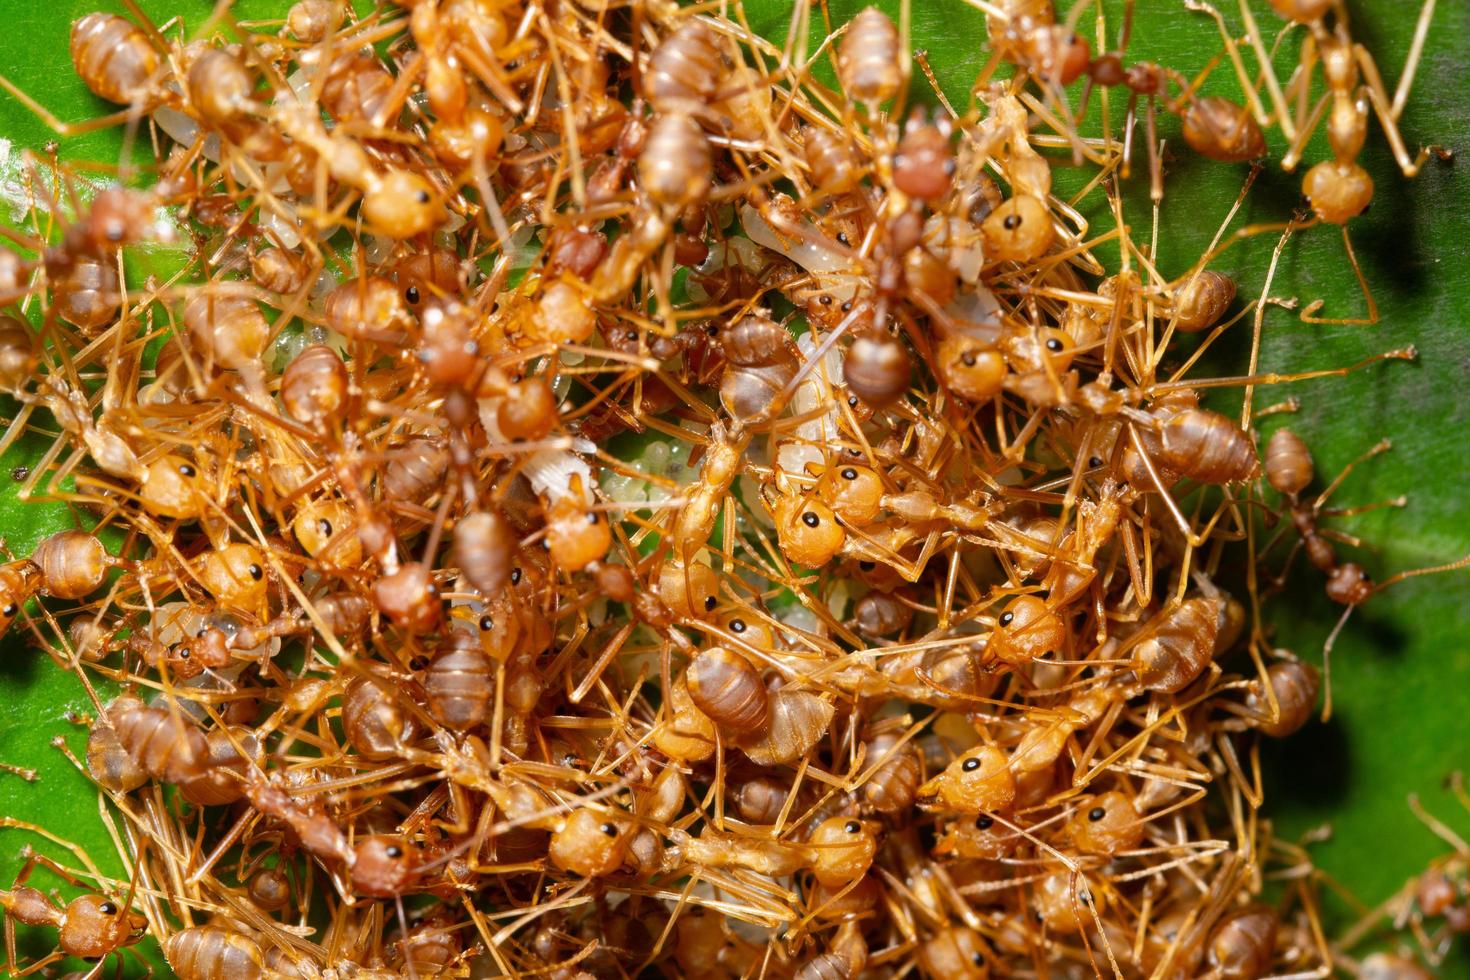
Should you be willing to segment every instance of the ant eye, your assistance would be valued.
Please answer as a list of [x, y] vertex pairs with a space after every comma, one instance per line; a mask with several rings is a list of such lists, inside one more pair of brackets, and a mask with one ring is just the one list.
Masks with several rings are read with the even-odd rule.
[[829, 295], [822, 295], [819, 299], [819, 303], [824, 306], [830, 306], [834, 299]]
[[193, 478], [197, 473], [196, 469], [191, 465], [186, 463], [180, 465], [178, 468], [178, 472], [183, 476], [187, 478]]
[[[850, 244], [850, 240], [845, 232], [839, 232], [836, 237], [836, 240], [841, 244], [845, 246]], [[900, 158], [895, 158], [895, 163], [897, 163]]]
[[418, 304], [420, 300], [420, 293], [416, 285], [410, 285], [405, 291], [405, 298], [409, 304]]
[[966, 350], [961, 356], [961, 360], [964, 365], [968, 367], [972, 367], [977, 363], [977, 355], [972, 351]]
[[728, 626], [731, 631], [735, 633], [743, 633], [746, 629], [746, 625], [743, 620], [738, 618], [730, 621]]
[[1022, 224], [1022, 217], [1018, 214], [1009, 214], [1003, 220], [1003, 224], [1006, 230], [1014, 230]]
[[178, 655], [179, 659], [186, 661], [191, 659], [191, 652], [189, 647], [185, 646], [179, 648], [179, 652]]
[[854, 395], [850, 395], [848, 399], [848, 403], [850, 407], [854, 408], [858, 407], [859, 403], [859, 399]]
[[115, 903], [108, 901], [104, 901], [98, 907], [100, 912], [105, 915], [116, 915], [119, 910]]
[[860, 832], [862, 828], [860, 822], [855, 820], [850, 820], [844, 824], [844, 831], [849, 834], [855, 834]]
[[420, 189], [415, 196], [416, 200], [421, 204], [427, 204], [430, 200], [430, 196], [428, 192]]
[[984, 959], [982, 953], [977, 950], [971, 955], [972, 963], [978, 967], [983, 965]]
[[851, 467], [846, 467], [841, 472], [841, 476], [845, 479], [851, 481], [856, 479], [858, 475], [857, 470]]
[[1000, 616], [998, 621], [1000, 626], [1003, 627], [1009, 626], [1014, 619], [1014, 613], [1008, 611]]
[[631, 329], [626, 332], [625, 337], [626, 341], [630, 342], [636, 342], [638, 339], [638, 335], [637, 331]]
[[248, 572], [253, 579], [260, 581], [263, 577], [263, 570], [259, 565], [252, 563], [248, 568]]
[[804, 524], [810, 528], [816, 528], [820, 523], [820, 518], [814, 513], [808, 511], [802, 515], [802, 520]]
[[962, 764], [962, 771], [967, 772], [972, 772], [976, 770], [980, 767], [980, 759], [971, 757], [965, 760]]
[[1088, 814], [1089, 821], [1094, 822], [1100, 821], [1106, 816], [1106, 812], [1105, 808], [1099, 806], [1091, 809]]
[[1103, 465], [1103, 460], [1097, 456], [1092, 456], [1089, 460], [1089, 466], [1096, 467]]
[[9, 603], [1, 611], [8, 618], [17, 614], [19, 610], [17, 605], [14, 603]]
[[318, 523], [318, 532], [325, 537], [330, 537], [333, 533], [333, 526], [327, 519], [321, 519]]
[[843, 303], [840, 308], [843, 313], [849, 312], [852, 308], [852, 301], [849, 300]]
[[612, 822], [607, 822], [600, 825], [599, 830], [604, 834], [610, 837], [614, 837], [618, 836], [618, 828]]
[[987, 814], [982, 814], [976, 818], [974, 824], [975, 828], [982, 831], [990, 829], [994, 823], [994, 818]]
[[385, 853], [391, 858], [396, 859], [403, 856], [403, 850], [399, 847], [395, 845], [391, 845], [386, 848]]
[[517, 585], [520, 583], [522, 576], [521, 568], [517, 567], [511, 571], [510, 578], [511, 585]]
[[864, 571], [871, 571], [876, 567], [876, 563], [869, 560], [863, 560], [859, 562], [859, 568]]
[[587, 515], [587, 523], [591, 525], [596, 525], [598, 522], [598, 518], [596, 514], [590, 511]]
[[1048, 339], [1046, 342], [1047, 349], [1053, 352], [1058, 352], [1062, 350], [1064, 345], [1062, 343], [1058, 338], [1053, 337]]
[[481, 617], [478, 624], [481, 631], [489, 632], [494, 626], [494, 620], [489, 615]]
[[706, 611], [711, 611], [717, 606], [717, 600], [713, 595], [705, 598], [704, 604]]

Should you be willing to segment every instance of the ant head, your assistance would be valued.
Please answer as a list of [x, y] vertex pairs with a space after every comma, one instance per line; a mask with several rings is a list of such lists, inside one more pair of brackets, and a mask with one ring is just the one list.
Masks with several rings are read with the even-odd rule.
[[391, 170], [364, 195], [362, 206], [363, 217], [372, 225], [389, 237], [403, 239], [427, 232], [444, 220], [444, 208], [434, 187], [423, 177], [406, 171]]
[[68, 954], [85, 958], [99, 958], [125, 946], [139, 941], [146, 932], [147, 920], [138, 914], [132, 913], [117, 899], [97, 894], [88, 894], [75, 899], [67, 906], [60, 932], [60, 945]]
[[361, 894], [372, 897], [391, 897], [400, 895], [412, 888], [420, 875], [418, 847], [401, 837], [388, 835], [377, 835], [359, 841], [354, 849], [351, 873], [353, 887]]
[[1333, 601], [1346, 606], [1355, 606], [1367, 601], [1373, 593], [1374, 589], [1373, 583], [1361, 566], [1351, 561], [1339, 565], [1330, 571], [1326, 588], [1327, 594]]
[[908, 121], [904, 135], [892, 159], [894, 184], [899, 190], [920, 201], [933, 202], [945, 197], [957, 168], [950, 142], [951, 127], [947, 118], [942, 116], [938, 124], [931, 124], [924, 120], [921, 113], [916, 112]]
[[1374, 184], [1367, 171], [1355, 163], [1332, 160], [1320, 163], [1312, 167], [1303, 179], [1303, 191], [1315, 212], [1323, 221], [1341, 225], [1365, 211], [1371, 202], [1374, 191]]
[[987, 259], [991, 261], [1013, 261], [1025, 263], [1034, 261], [1042, 256], [1052, 244], [1054, 233], [1050, 212], [1042, 199], [1030, 194], [1017, 194], [994, 209], [980, 226]]

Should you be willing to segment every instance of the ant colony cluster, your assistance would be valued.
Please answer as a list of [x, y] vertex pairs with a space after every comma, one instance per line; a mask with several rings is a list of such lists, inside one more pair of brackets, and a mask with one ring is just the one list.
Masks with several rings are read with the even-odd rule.
[[[1263, 387], [1309, 374], [1195, 377], [1196, 357], [1223, 336], [1243, 353], [1260, 335], [1271, 282], [1238, 283], [1210, 265], [1241, 237], [1339, 224], [1355, 272], [1347, 228], [1373, 194], [1357, 156], [1375, 116], [1406, 176], [1420, 167], [1397, 130], [1434, 4], [1429, 2], [1395, 93], [1351, 34], [1344, 0], [1270, 0], [1302, 54], [1284, 82], [1266, 54], [1273, 25], [1189, 3], [1244, 83], [1245, 105], [1208, 95], [1176, 67], [1127, 59], [1132, 4], [1082, 4], [1067, 18], [1048, 0], [989, 0], [981, 70], [968, 91], [943, 91], [907, 38], [908, 6], [828, 23], [824, 6], [794, 4], [784, 45], [753, 34], [740, 3], [681, 6], [671, 0], [398, 0], [361, 17], [340, 0], [300, 0], [274, 23], [212, 19], [204, 32], [99, 11], [70, 26], [75, 72], [116, 114], [68, 126], [8, 79], [5, 88], [63, 133], [116, 124], [150, 164], [93, 193], [52, 155], [26, 158], [31, 214], [0, 252], [0, 384], [18, 413], [0, 449], [28, 430], [54, 440], [30, 470], [22, 495], [65, 502], [78, 523], [0, 567], [0, 628], [26, 636], [91, 697], [90, 738], [72, 760], [95, 783], [129, 877], [106, 879], [77, 845], [70, 864], [34, 853], [1, 899], [11, 971], [57, 968], [67, 956], [138, 966], [146, 942], [184, 979], [269, 977], [1134, 978], [1417, 977], [1470, 922], [1463, 857], [1436, 865], [1391, 912], [1423, 940], [1390, 957], [1325, 935], [1307, 855], [1263, 821], [1257, 741], [1288, 737], [1316, 716], [1328, 678], [1272, 641], [1260, 600], [1292, 579], [1352, 610], [1382, 588], [1345, 554], [1307, 445], [1289, 430], [1256, 433]], [[1159, 142], [1170, 115], [1187, 148], [1244, 185], [1209, 251], [1166, 278], [1122, 191], [1135, 162], [1157, 208], [1167, 188]], [[1227, 232], [1277, 129], [1292, 169], [1319, 128], [1332, 149], [1303, 179], [1311, 214]], [[131, 277], [125, 257], [165, 238], [186, 250], [187, 267], [169, 279]], [[70, 903], [29, 883], [38, 866], [86, 888]], [[16, 953], [16, 923], [47, 939], [51, 954]], [[1092, 19], [1120, 48], [1099, 54], [1076, 31]], [[1245, 393], [1243, 414], [1221, 414], [1208, 390]], [[1080, 127], [1109, 95], [1127, 119]], [[1389, 348], [1336, 376], [1415, 353]], [[67, 830], [5, 821], [61, 845]], [[1081, 189], [1058, 193], [1054, 166]]]

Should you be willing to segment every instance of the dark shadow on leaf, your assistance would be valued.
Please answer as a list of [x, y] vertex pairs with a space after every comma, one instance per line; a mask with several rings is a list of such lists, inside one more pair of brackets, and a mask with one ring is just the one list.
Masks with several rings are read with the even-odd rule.
[[7, 690], [22, 690], [34, 681], [40, 660], [47, 660], [47, 668], [53, 667], [44, 653], [26, 641], [23, 622], [18, 622], [11, 627], [11, 631], [0, 643], [0, 685]]
[[1338, 807], [1347, 796], [1352, 762], [1349, 741], [1339, 715], [1326, 723], [1313, 721], [1296, 734], [1284, 740], [1266, 740], [1262, 748], [1262, 760], [1265, 777], [1266, 799], [1290, 800], [1289, 807], [1294, 810], [1309, 809], [1321, 812]]

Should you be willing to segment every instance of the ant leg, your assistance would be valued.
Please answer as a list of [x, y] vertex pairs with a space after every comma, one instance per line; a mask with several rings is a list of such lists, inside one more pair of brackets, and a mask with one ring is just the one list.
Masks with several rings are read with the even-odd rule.
[[1200, 547], [1204, 542], [1204, 538], [1192, 532], [1189, 524], [1157, 471], [1136, 427], [1130, 425], [1127, 430], [1134, 449], [1164, 504], [1191, 547]]
[[1346, 465], [1343, 469], [1313, 501], [1310, 508], [1315, 516], [1322, 513], [1322, 506], [1340, 486], [1357, 466], [1391, 449], [1392, 441], [1386, 438], [1381, 440], [1361, 455]]
[[7, 975], [14, 975], [17, 968], [16, 937], [14, 920], [8, 910], [0, 911], [0, 914], [4, 920], [4, 937], [6, 952], [5, 970]]
[[1233, 740], [1221, 733], [1216, 739], [1217, 750], [1222, 758], [1234, 784], [1253, 810], [1259, 810], [1265, 800], [1261, 786], [1258, 768], [1253, 766], [1254, 779], [1247, 776], [1241, 763]]
[[[1437, 0], [1425, 0], [1420, 12], [1410, 50], [1405, 62], [1403, 73], [1395, 90], [1391, 110], [1391, 117], [1395, 122], [1400, 118], [1414, 80], [1427, 36], [1429, 26]], [[1377, 78], [1377, 72], [1375, 64], [1370, 77]], [[1364, 69], [1368, 73], [1366, 65]]]
[[18, 978], [32, 975], [65, 958], [66, 954], [58, 949], [23, 969], [11, 973], [10, 975]]
[[1324, 643], [1323, 652], [1323, 673], [1324, 705], [1320, 720], [1324, 723], [1330, 720], [1333, 708], [1331, 679], [1330, 656], [1336, 640], [1356, 606], [1348, 605], [1342, 615]]
[[1161, 203], [1164, 193], [1161, 148], [1156, 135], [1157, 100], [1150, 95], [1145, 120], [1145, 131], [1148, 142], [1148, 149], [1150, 180], [1150, 198], [1155, 206]]
[[1324, 93], [1319, 99], [1309, 116], [1303, 123], [1296, 138], [1281, 159], [1281, 168], [1288, 172], [1294, 171], [1301, 158], [1309, 140], [1317, 128], [1329, 104], [1331, 93]]
[[1448, 787], [1451, 793], [1465, 810], [1470, 814], [1470, 795], [1467, 795], [1463, 773], [1458, 770], [1450, 774], [1447, 780]]
[[[1289, 111], [1280, 82], [1276, 75], [1271, 55], [1267, 52], [1261, 31], [1250, 8], [1248, 0], [1239, 0], [1239, 6], [1248, 39], [1256, 56], [1258, 66], [1271, 99], [1280, 128], [1287, 139], [1295, 142], [1299, 133], [1296, 122]], [[1255, 85], [1245, 87], [1247, 92], [1254, 92]]]
[[[1304, 549], [1304, 540], [1299, 537], [1294, 543], [1282, 565], [1280, 572], [1270, 583], [1271, 590], [1278, 591], [1285, 587], [1289, 578], [1290, 570], [1297, 557]], [[1267, 547], [1262, 549], [1261, 555], [1266, 554], [1275, 543], [1273, 540]]]
[[1453, 848], [1459, 854], [1463, 856], [1470, 856], [1470, 845], [1454, 831], [1441, 821], [1428, 812], [1422, 805], [1416, 793], [1411, 793], [1408, 798], [1408, 805], [1410, 809], [1419, 820], [1438, 837]]
[[1383, 83], [1372, 58], [1361, 45], [1355, 45], [1355, 51], [1368, 83], [1359, 89], [1366, 92], [1387, 138], [1396, 161], [1405, 177], [1410, 178], [1415, 177], [1433, 151], [1448, 152], [1439, 147], [1423, 146], [1411, 160], [1391, 107], [1388, 103], [1383, 88]]
[[[0, 827], [25, 830], [36, 834], [71, 853], [91, 877], [100, 882], [106, 879], [81, 847], [57, 836], [43, 827], [8, 816], [0, 816]], [[45, 864], [72, 883], [81, 887], [87, 887], [85, 883], [77, 880], [66, 873], [48, 863], [50, 859], [44, 858], [40, 855], [35, 855], [38, 862]], [[18, 884], [23, 881], [18, 878]]]
[[1355, 536], [1339, 530], [1326, 528], [1319, 528], [1317, 533], [1320, 537], [1356, 548], [1362, 548], [1367, 547], [1361, 539]]
[[1357, 318], [1321, 318], [1314, 315], [1325, 303], [1322, 299], [1313, 300], [1303, 310], [1299, 318], [1305, 323], [1332, 325], [1376, 325], [1379, 321], [1378, 308], [1351, 244], [1346, 225], [1341, 225], [1341, 231], [1345, 249], [1350, 263], [1367, 305], [1367, 316]]
[[1134, 16], [1135, 0], [1125, 0], [1123, 20], [1123, 26], [1120, 32], [1120, 38], [1118, 47], [1119, 51], [1126, 51], [1130, 42]]
[[16, 885], [26, 883], [37, 866], [45, 868], [71, 885], [82, 888], [91, 889], [93, 885], [85, 881], [61, 864], [48, 856], [35, 851], [28, 844], [20, 851], [24, 861], [16, 877]]
[[384, 101], [369, 123], [372, 129], [381, 130], [385, 128], [389, 120], [397, 117], [411, 94], [413, 85], [425, 68], [426, 62], [421, 53], [415, 51], [403, 64], [398, 78], [385, 96]]
[[1197, 94], [1207, 79], [1219, 65], [1223, 54], [1216, 54], [1209, 59], [1192, 80], [1185, 79], [1181, 73], [1172, 69], [1165, 68], [1169, 75], [1181, 89], [1184, 102], [1191, 101]]
[[[1272, 119], [1271, 115], [1267, 113], [1257, 94], [1257, 88], [1251, 81], [1239, 52], [1238, 43], [1226, 27], [1223, 17], [1215, 7], [1203, 0], [1185, 0], [1185, 6], [1188, 10], [1205, 14], [1214, 20], [1225, 45], [1225, 49], [1253, 115], [1262, 127], [1270, 126]], [[1287, 132], [1290, 122], [1285, 122], [1282, 128], [1288, 139], [1294, 138], [1294, 131]]]
[[1181, 389], [1200, 389], [1241, 386], [1271, 385], [1330, 376], [1337, 377], [1346, 376], [1380, 361], [1389, 360], [1416, 360], [1418, 349], [1412, 347], [1398, 348], [1373, 355], [1346, 367], [1290, 373], [1266, 372], [1247, 375], [1215, 378], [1195, 382], [1171, 381], [1154, 385], [1150, 390], [1157, 393]]
[[1131, 173], [1131, 154], [1133, 138], [1133, 133], [1136, 121], [1137, 93], [1131, 93], [1125, 115], [1123, 148], [1122, 155], [1122, 164], [1118, 171], [1123, 179], [1128, 179]]
[[1463, 569], [1470, 566], [1470, 554], [1457, 560], [1440, 565], [1423, 567], [1404, 571], [1395, 574], [1374, 586], [1373, 592], [1381, 591], [1399, 582], [1409, 578]]
[[1357, 506], [1344, 508], [1329, 508], [1319, 511], [1320, 516], [1335, 517], [1342, 517], [1353, 516], [1385, 508], [1401, 508], [1407, 506], [1408, 498], [1402, 495], [1398, 497]]
[[[153, 22], [152, 18], [140, 7], [136, 0], [123, 0], [124, 5], [136, 20], [139, 27], [147, 34], [161, 54], [166, 53], [169, 46], [167, 40], [161, 32], [180, 18], [174, 18], [169, 21], [161, 28]], [[184, 26], [180, 20], [180, 27]]]
[[1146, 605], [1152, 600], [1152, 579], [1145, 571], [1143, 562], [1150, 559], [1150, 552], [1140, 546], [1136, 530], [1131, 522], [1126, 520], [1119, 523], [1118, 529], [1124, 549], [1125, 561], [1131, 582], [1141, 604]]
[[914, 56], [931, 89], [945, 109], [953, 119], [959, 119], [958, 115], [944, 93], [937, 80], [929, 63], [927, 50], [919, 50], [914, 52]]
[[[1044, 123], [1060, 136], [1073, 149], [1073, 158], [1078, 166], [1085, 159], [1105, 167], [1109, 160], [1092, 149], [1081, 137], [1072, 121], [1075, 116], [1066, 100], [1064, 90], [1048, 84], [1043, 90], [1044, 100], [1037, 100], [1028, 93], [1022, 93], [1019, 98]], [[1037, 142], [1034, 136], [1032, 142]]]
[[1294, 395], [1280, 402], [1256, 411], [1253, 416], [1258, 419], [1278, 414], [1295, 413], [1299, 411], [1301, 406], [1300, 400]]
[[0, 74], [0, 85], [34, 114], [48, 127], [63, 136], [75, 136], [137, 120], [145, 114], [140, 108], [132, 107], [103, 116], [76, 123], [64, 122], [22, 90], [5, 75]]

